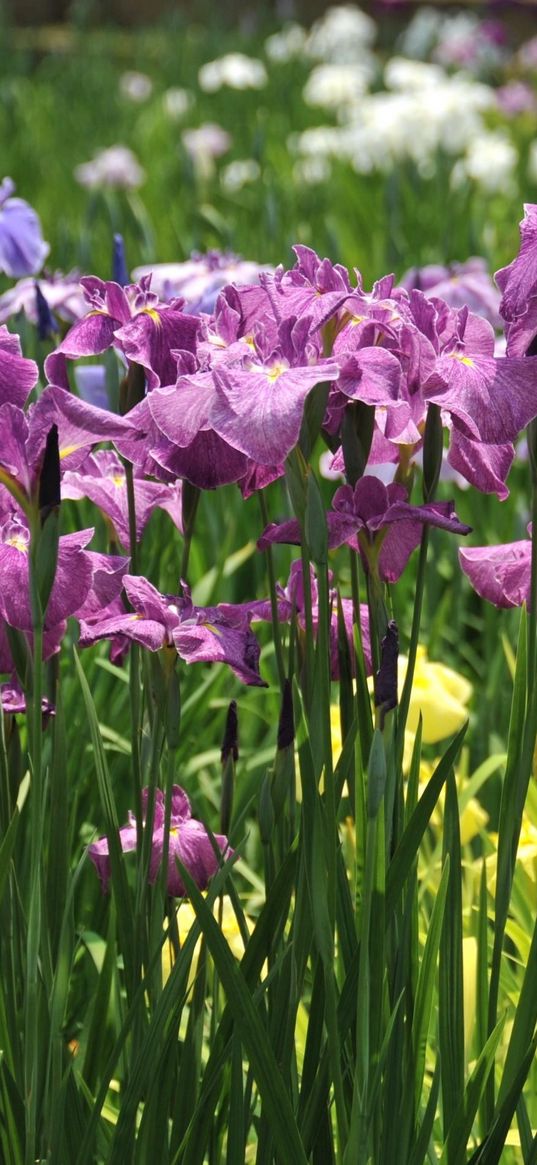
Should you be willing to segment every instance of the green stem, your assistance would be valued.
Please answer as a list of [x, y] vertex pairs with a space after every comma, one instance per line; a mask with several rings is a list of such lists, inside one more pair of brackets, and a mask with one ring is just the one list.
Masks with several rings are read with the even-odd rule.
[[29, 698], [29, 759], [31, 774], [30, 824], [30, 851], [31, 855], [26, 956], [26, 975], [24, 1009], [25, 1031], [25, 1100], [27, 1112], [26, 1139], [26, 1165], [33, 1165], [38, 1152], [38, 1104], [40, 1055], [43, 1051], [39, 1038], [40, 992], [40, 953], [43, 947], [42, 872], [43, 833], [42, 714], [42, 684], [43, 616], [38, 590], [38, 580], [36, 574], [36, 549], [40, 530], [33, 529], [30, 550], [30, 596], [32, 615], [33, 649], [33, 665]]
[[528, 693], [533, 693], [537, 671], [537, 478], [536, 474], [532, 472], [532, 526], [531, 541], [532, 545], [531, 556], [531, 574], [528, 624]]
[[412, 690], [419, 638], [426, 574], [427, 557], [429, 537], [429, 526], [424, 524], [420, 547], [415, 590], [415, 596], [408, 656], [408, 661], [406, 674], [398, 710], [398, 721], [396, 745], [396, 761], [398, 770], [402, 763], [404, 744], [404, 735]]
[[[268, 545], [265, 552], [265, 558], [269, 583], [272, 623], [272, 629], [278, 675], [281, 690], [283, 691], [286, 676], [281, 637], [281, 630], [278, 612], [278, 605], [272, 547]], [[265, 528], [269, 524], [269, 520], [265, 497], [263, 491], [259, 490], [258, 495], [262, 519]]]

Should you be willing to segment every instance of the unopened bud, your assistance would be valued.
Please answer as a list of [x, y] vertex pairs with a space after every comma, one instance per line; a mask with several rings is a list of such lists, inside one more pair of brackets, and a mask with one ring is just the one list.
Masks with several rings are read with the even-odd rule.
[[293, 704], [291, 682], [287, 677], [284, 682], [277, 740], [277, 746], [279, 752], [292, 745], [295, 737]]
[[398, 662], [399, 640], [397, 624], [392, 619], [388, 624], [386, 632], [381, 643], [381, 663], [375, 677], [374, 689], [375, 697], [375, 705], [380, 708], [383, 715], [397, 706], [398, 698]]
[[221, 761], [224, 766], [230, 757], [236, 763], [239, 755], [238, 742], [238, 726], [237, 705], [235, 700], [232, 700], [229, 705], [221, 751]]
[[425, 503], [433, 499], [440, 476], [442, 466], [443, 448], [443, 432], [440, 408], [434, 404], [429, 404], [426, 418], [423, 451], [423, 490]]
[[58, 430], [57, 425], [53, 424], [48, 432], [39, 480], [38, 506], [42, 525], [53, 510], [59, 508], [61, 501], [60, 472], [60, 464]]
[[114, 282], [123, 287], [130, 284], [130, 278], [127, 267], [125, 254], [124, 241], [121, 234], [115, 233], [113, 239], [112, 277]]

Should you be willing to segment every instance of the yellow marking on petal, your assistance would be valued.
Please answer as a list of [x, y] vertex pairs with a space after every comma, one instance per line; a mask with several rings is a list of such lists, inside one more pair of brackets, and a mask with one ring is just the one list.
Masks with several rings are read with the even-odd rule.
[[20, 537], [16, 536], [12, 536], [6, 540], [6, 545], [12, 546], [18, 550], [24, 553], [28, 553], [29, 548], [27, 542]]
[[162, 322], [160, 317], [160, 313], [155, 309], [150, 307], [146, 307], [141, 310], [146, 314], [148, 314], [151, 318], [158, 326], [162, 326]]
[[117, 487], [123, 487], [125, 483], [125, 476], [119, 473], [115, 473], [111, 475], [111, 479], [113, 483]]
[[456, 352], [452, 352], [454, 353], [450, 353], [451, 358], [458, 360], [461, 363], [469, 367], [474, 367], [475, 365], [474, 360], [467, 356], [462, 355]]
[[221, 637], [222, 633], [215, 625], [208, 622], [204, 622], [206, 623], [199, 624], [209, 630], [218, 637]]
[[285, 365], [280, 363], [276, 363], [272, 368], [265, 370], [267, 377], [270, 382], [275, 382], [287, 369]]
[[63, 459], [82, 448], [83, 448], [83, 442], [71, 445], [60, 449], [59, 453], [60, 459]]

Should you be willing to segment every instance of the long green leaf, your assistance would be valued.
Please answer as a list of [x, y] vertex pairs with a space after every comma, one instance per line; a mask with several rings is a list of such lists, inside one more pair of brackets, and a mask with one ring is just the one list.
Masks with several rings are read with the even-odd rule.
[[284, 1086], [279, 1068], [243, 973], [233, 956], [206, 902], [186, 869], [181, 866], [181, 873], [217, 970], [233, 1015], [235, 1026], [249, 1058], [260, 1093], [265, 1112], [271, 1122], [274, 1141], [278, 1152], [287, 1165], [307, 1165], [307, 1160], [287, 1091]]
[[[443, 859], [450, 858], [450, 869], [444, 925], [442, 929], [439, 957], [439, 1045], [442, 1067], [442, 1088], [444, 1136], [446, 1136], [463, 1096], [464, 1086], [464, 1001], [462, 947], [462, 907], [461, 852], [458, 802], [454, 770], [448, 773], [444, 813]], [[458, 1165], [458, 1159], [452, 1155], [448, 1141], [448, 1165]]]
[[503, 1030], [505, 1021], [505, 1014], [487, 1041], [476, 1063], [466, 1086], [463, 1099], [454, 1115], [452, 1123], [448, 1131], [447, 1140], [441, 1159], [441, 1165], [449, 1161], [459, 1162], [464, 1160], [468, 1142], [488, 1076], [494, 1064], [494, 1060]]
[[386, 892], [386, 911], [388, 916], [395, 906], [418, 854], [419, 847], [449, 772], [456, 762], [467, 728], [465, 723], [449, 746], [433, 773], [408, 823], [388, 869]]
[[437, 962], [441, 939], [450, 870], [450, 858], [448, 853], [444, 859], [442, 874], [427, 931], [427, 936], [419, 971], [412, 1027], [412, 1038], [414, 1065], [414, 1105], [416, 1117], [421, 1103], [425, 1064], [425, 1056], [433, 1002]]

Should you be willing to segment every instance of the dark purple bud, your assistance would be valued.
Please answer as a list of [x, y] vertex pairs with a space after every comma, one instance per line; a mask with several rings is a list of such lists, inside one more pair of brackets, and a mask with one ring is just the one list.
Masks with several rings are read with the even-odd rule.
[[282, 751], [292, 745], [295, 737], [292, 692], [290, 680], [286, 677], [284, 684], [281, 709], [278, 730], [277, 745], [278, 751]]
[[50, 338], [57, 336], [59, 329], [46, 299], [41, 290], [39, 283], [36, 280], [35, 285], [36, 306], [37, 314], [37, 327], [39, 340], [44, 341]]
[[60, 472], [60, 462], [57, 424], [53, 424], [48, 432], [39, 481], [39, 488], [38, 503], [41, 521], [43, 524], [49, 514], [61, 504]]
[[381, 708], [384, 714], [397, 706], [398, 698], [398, 655], [399, 643], [397, 623], [392, 619], [388, 624], [386, 632], [381, 643], [381, 661], [379, 669], [376, 674], [374, 687], [375, 693], [375, 705]]
[[123, 287], [131, 283], [126, 263], [124, 241], [122, 235], [118, 233], [113, 236], [113, 246], [112, 277], [113, 281]]
[[238, 726], [237, 705], [235, 700], [232, 700], [229, 705], [221, 751], [221, 761], [224, 766], [230, 757], [237, 763], [239, 754], [238, 743]]
[[425, 503], [433, 499], [438, 483], [442, 466], [443, 448], [443, 429], [440, 408], [434, 404], [429, 404], [426, 418], [423, 451], [423, 491]]

